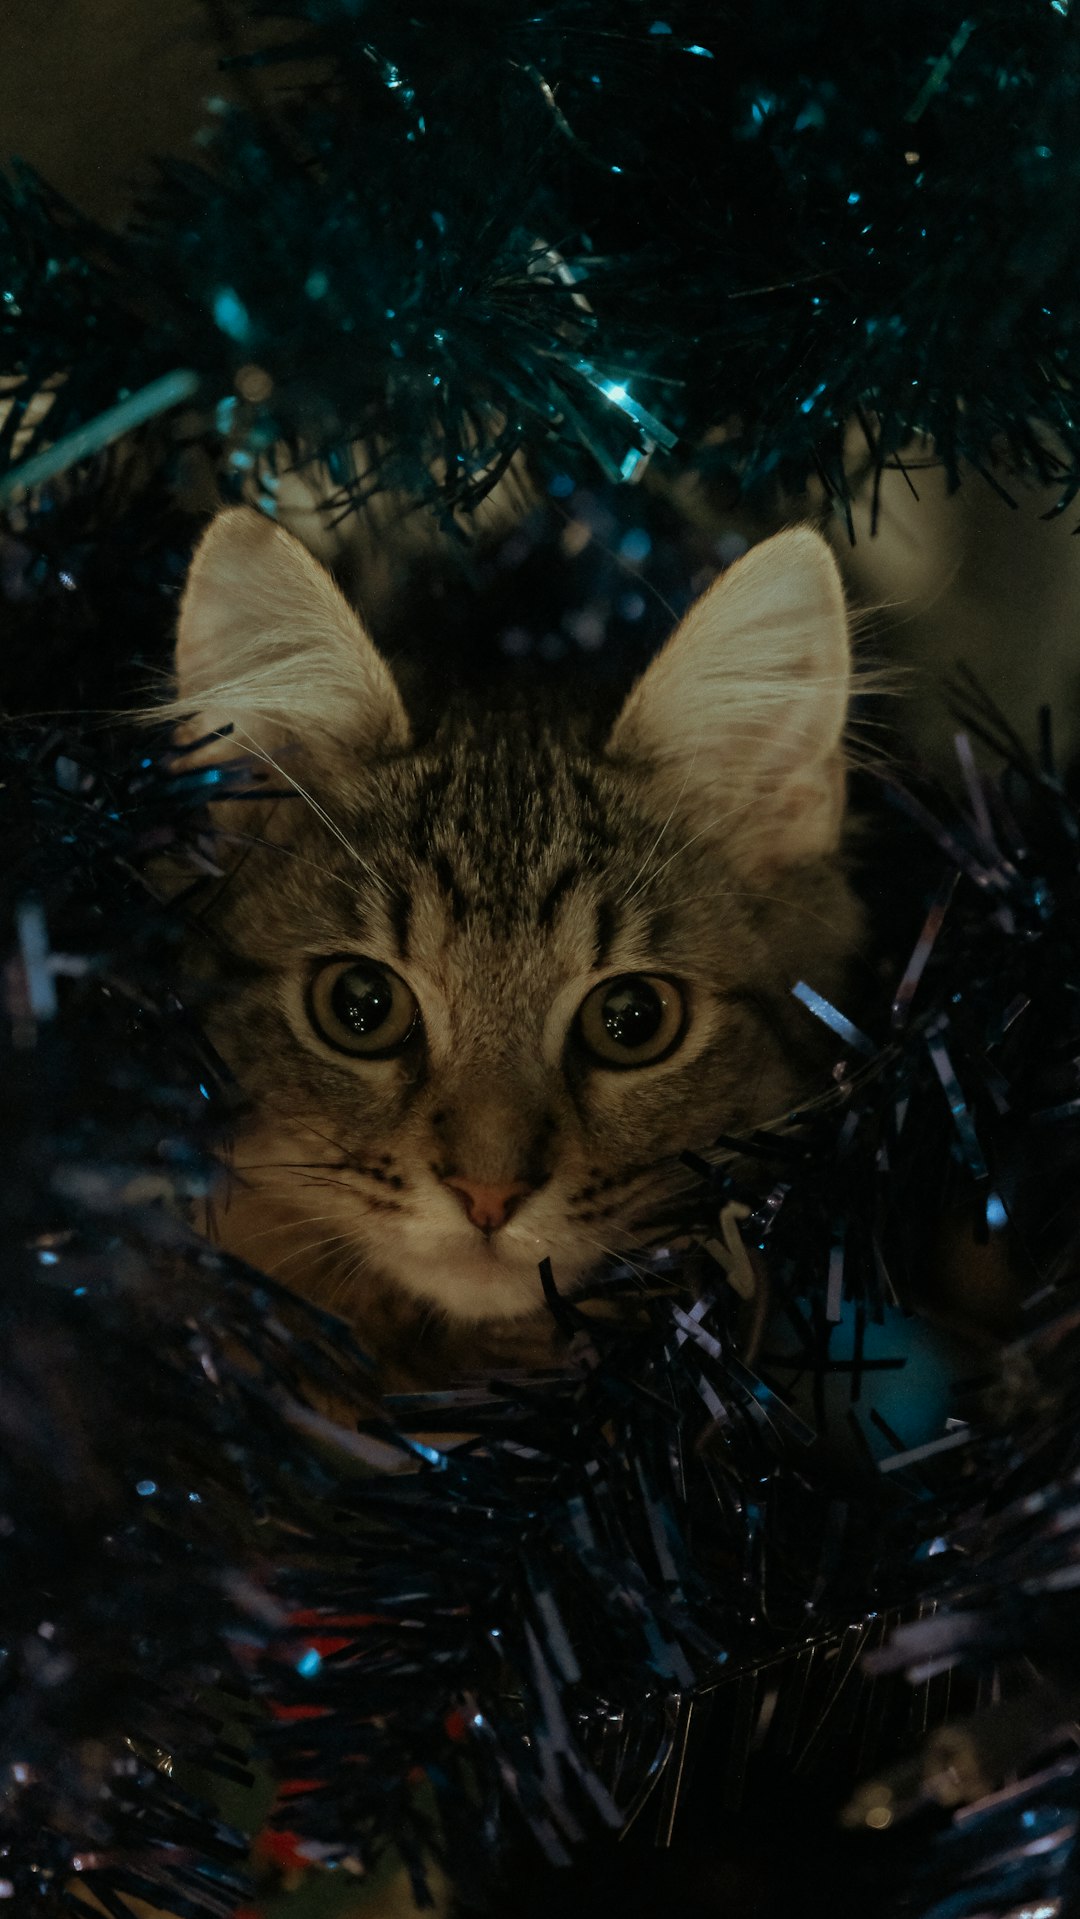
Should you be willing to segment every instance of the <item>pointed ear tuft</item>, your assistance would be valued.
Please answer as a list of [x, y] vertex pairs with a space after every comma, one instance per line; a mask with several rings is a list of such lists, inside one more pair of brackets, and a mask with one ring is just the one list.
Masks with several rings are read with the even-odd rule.
[[360, 751], [390, 750], [408, 744], [408, 720], [393, 676], [335, 583], [297, 538], [250, 508], [227, 509], [213, 521], [194, 554], [181, 603], [175, 656], [176, 696], [168, 711], [197, 716], [185, 731], [203, 733], [232, 722], [237, 745], [270, 751], [283, 740], [333, 739]]
[[732, 860], [745, 871], [790, 865], [827, 854], [838, 844], [844, 805], [843, 737], [851, 688], [851, 647], [839, 570], [825, 541], [809, 528], [796, 528], [753, 547], [704, 593], [631, 692], [608, 740], [611, 756], [640, 766], [657, 813], [682, 812], [727, 845]]

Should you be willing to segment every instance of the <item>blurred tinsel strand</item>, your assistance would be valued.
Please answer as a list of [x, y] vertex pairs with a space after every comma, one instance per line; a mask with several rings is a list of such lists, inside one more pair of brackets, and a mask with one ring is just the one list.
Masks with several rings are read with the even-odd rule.
[[97, 228], [24, 167], [2, 185], [0, 359], [15, 397], [0, 438], [6, 498], [142, 420], [185, 406], [222, 434], [233, 485], [255, 473], [268, 507], [291, 460], [322, 458], [344, 502], [383, 488], [475, 505], [517, 451], [632, 477], [655, 449], [672, 449], [753, 489], [819, 479], [842, 501], [859, 472], [899, 462], [919, 446], [956, 481], [965, 462], [1007, 490], [1009, 470], [1058, 485], [1063, 506], [1080, 486], [1080, 442], [1073, 406], [1080, 338], [1075, 188], [1080, 166], [1077, 23], [1066, 0], [997, 0], [957, 12], [931, 0], [898, 9], [740, 0], [736, 6], [569, 0], [539, 9], [510, 0], [404, 10], [384, 0], [304, 0], [256, 8], [275, 38], [243, 9], [225, 9], [253, 82], [241, 107], [216, 100], [198, 157], [164, 162], [137, 220], [122, 234]]

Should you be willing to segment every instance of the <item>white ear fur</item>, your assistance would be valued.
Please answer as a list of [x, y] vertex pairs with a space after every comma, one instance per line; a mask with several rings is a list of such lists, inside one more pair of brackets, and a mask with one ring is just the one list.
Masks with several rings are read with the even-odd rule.
[[333, 738], [361, 750], [396, 748], [408, 743], [408, 720], [393, 676], [335, 583], [299, 540], [251, 509], [227, 509], [213, 521], [194, 554], [181, 603], [175, 656], [176, 694], [170, 710], [197, 716], [185, 729], [190, 736], [233, 723], [236, 746], [269, 751], [282, 739]]
[[608, 753], [643, 766], [658, 810], [683, 812], [702, 822], [702, 830], [724, 839], [738, 865], [756, 869], [794, 864], [830, 852], [838, 842], [844, 807], [844, 772], [841, 747], [851, 688], [851, 648], [839, 571], [825, 540], [805, 526], [781, 533], [751, 549], [707, 590], [633, 688], [609, 738]]

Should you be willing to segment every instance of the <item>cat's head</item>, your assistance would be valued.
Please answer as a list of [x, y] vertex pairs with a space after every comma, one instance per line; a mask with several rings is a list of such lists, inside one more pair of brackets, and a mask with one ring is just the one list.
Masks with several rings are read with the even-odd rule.
[[240, 1237], [249, 1256], [360, 1319], [369, 1289], [388, 1280], [455, 1319], [503, 1320], [536, 1310], [542, 1257], [567, 1288], [603, 1260], [658, 1239], [686, 1177], [679, 1154], [782, 1112], [793, 1093], [809, 1020], [789, 999], [799, 975], [831, 991], [855, 939], [856, 916], [837, 859], [844, 804], [843, 736], [852, 680], [848, 626], [835, 561], [815, 532], [793, 529], [753, 549], [704, 594], [632, 690], [611, 730], [595, 741], [569, 711], [558, 725], [450, 710], [437, 730], [417, 739], [392, 672], [329, 577], [291, 536], [245, 509], [222, 514], [197, 550], [181, 607], [176, 700], [200, 731], [233, 723], [223, 754], [249, 751], [292, 798], [223, 816], [235, 852], [207, 915], [206, 963], [218, 981], [210, 1032], [251, 1100], [238, 1145]]

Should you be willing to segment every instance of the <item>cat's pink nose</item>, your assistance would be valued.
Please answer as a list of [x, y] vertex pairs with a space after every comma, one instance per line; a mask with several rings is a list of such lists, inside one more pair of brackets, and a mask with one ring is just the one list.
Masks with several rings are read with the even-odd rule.
[[478, 1229], [489, 1234], [504, 1226], [523, 1198], [535, 1189], [530, 1183], [522, 1181], [491, 1184], [460, 1177], [449, 1177], [442, 1182], [455, 1193], [463, 1205], [469, 1221]]

